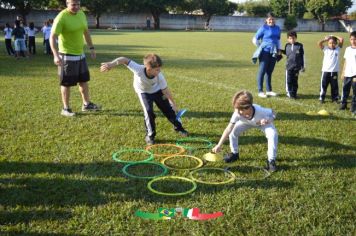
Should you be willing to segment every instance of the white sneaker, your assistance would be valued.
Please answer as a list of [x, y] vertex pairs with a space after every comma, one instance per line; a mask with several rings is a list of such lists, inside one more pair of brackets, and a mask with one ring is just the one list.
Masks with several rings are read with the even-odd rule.
[[258, 97], [265, 98], [267, 98], [267, 95], [263, 92], [259, 92], [258, 95]]
[[75, 116], [75, 113], [69, 108], [65, 109], [64, 107], [61, 112], [61, 115], [69, 117]]
[[269, 96], [273, 96], [274, 97], [278, 95], [278, 94], [272, 91], [268, 92], [266, 92], [266, 95]]

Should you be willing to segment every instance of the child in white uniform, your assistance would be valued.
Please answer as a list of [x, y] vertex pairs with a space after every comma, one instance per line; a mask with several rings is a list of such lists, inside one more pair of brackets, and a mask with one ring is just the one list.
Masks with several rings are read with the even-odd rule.
[[245, 131], [251, 128], [257, 128], [264, 132], [268, 142], [268, 150], [267, 154], [268, 158], [267, 163], [267, 170], [272, 171], [276, 171], [276, 163], [275, 163], [277, 155], [278, 136], [277, 131], [273, 123], [275, 118], [275, 114], [272, 109], [264, 108], [256, 104], [253, 104], [253, 98], [251, 93], [247, 91], [240, 91], [234, 95], [232, 103], [235, 110], [228, 125], [224, 131], [219, 142], [211, 151], [216, 153], [220, 151], [225, 140], [229, 137], [231, 153], [224, 157], [226, 163], [233, 162], [239, 159], [238, 140], [239, 136]]

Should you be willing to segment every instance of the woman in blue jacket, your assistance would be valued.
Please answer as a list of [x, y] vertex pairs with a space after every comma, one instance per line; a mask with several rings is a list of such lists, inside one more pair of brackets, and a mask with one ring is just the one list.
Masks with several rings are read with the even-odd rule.
[[[275, 24], [275, 20], [273, 14], [269, 13], [266, 20], [265, 24], [261, 27], [258, 30], [253, 38], [253, 43], [258, 47], [252, 59], [255, 64], [258, 57], [259, 61], [259, 70], [257, 75], [258, 95], [260, 97], [265, 98], [268, 96], [277, 96], [277, 94], [272, 91], [272, 87], [271, 83], [272, 75], [277, 59], [281, 57], [281, 44], [280, 42], [281, 30], [279, 26]], [[266, 93], [264, 93], [263, 88], [263, 82], [266, 75]]]

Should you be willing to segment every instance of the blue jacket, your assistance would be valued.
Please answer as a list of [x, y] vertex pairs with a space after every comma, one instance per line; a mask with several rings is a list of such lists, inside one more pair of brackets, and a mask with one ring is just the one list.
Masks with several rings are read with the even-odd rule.
[[263, 49], [264, 52], [266, 50], [264, 49], [269, 49], [269, 53], [272, 54], [273, 57], [277, 57], [278, 50], [277, 45], [273, 44], [274, 43], [262, 42], [258, 48], [257, 48], [252, 57], [252, 61], [255, 65]]

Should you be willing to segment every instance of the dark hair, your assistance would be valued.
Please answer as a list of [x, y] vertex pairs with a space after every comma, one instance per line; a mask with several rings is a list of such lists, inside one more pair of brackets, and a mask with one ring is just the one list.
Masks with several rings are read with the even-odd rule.
[[356, 31], [354, 31], [350, 33], [350, 38], [353, 37], [355, 37], [356, 39]]
[[32, 31], [34, 28], [34, 23], [32, 22], [29, 23], [29, 27]]
[[16, 27], [19, 27], [20, 26], [20, 22], [21, 21], [17, 20], [15, 22]]
[[334, 36], [331, 36], [327, 39], [329, 40], [327, 41], [332, 40], [336, 43], [338, 43], [338, 39]]
[[293, 37], [297, 38], [297, 34], [296, 31], [288, 31], [287, 36], [288, 37]]
[[271, 12], [269, 12], [266, 14], [266, 18], [274, 17], [273, 18], [276, 16]]
[[8, 22], [4, 25], [8, 28], [10, 28], [10, 26]]

